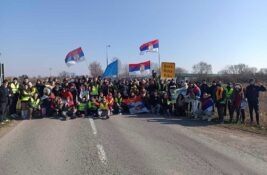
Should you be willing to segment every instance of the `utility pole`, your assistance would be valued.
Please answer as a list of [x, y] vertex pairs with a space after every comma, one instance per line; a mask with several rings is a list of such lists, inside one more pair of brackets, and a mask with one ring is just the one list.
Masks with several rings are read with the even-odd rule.
[[110, 46], [112, 45], [106, 45], [106, 57], [107, 67], [108, 65], [108, 48], [112, 47]]

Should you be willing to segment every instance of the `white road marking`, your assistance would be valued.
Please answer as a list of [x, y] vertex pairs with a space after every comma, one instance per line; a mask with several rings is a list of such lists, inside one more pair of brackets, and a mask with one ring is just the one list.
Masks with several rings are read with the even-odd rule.
[[100, 160], [103, 164], [107, 164], [107, 160], [106, 155], [104, 149], [102, 145], [98, 144], [97, 147], [98, 151], [98, 155]]
[[89, 120], [91, 125], [92, 131], [93, 129], [93, 134], [96, 135], [97, 133], [96, 127], [93, 119], [89, 118]]

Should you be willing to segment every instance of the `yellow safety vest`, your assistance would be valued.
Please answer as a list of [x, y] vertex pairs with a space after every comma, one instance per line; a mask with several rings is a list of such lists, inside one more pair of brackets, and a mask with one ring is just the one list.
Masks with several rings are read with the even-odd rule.
[[100, 103], [100, 109], [103, 110], [107, 110], [108, 108], [108, 103], [103, 104], [105, 103]]
[[94, 84], [92, 87], [92, 93], [90, 94], [94, 95], [98, 95], [98, 91], [99, 87], [98, 85], [95, 86]]
[[31, 97], [31, 93], [26, 91], [27, 90], [23, 90], [21, 96], [21, 101], [29, 101], [30, 97]]
[[13, 83], [10, 84], [12, 85], [10, 85], [12, 93], [15, 94], [18, 92], [20, 84], [19, 86], [18, 82], [17, 84]]
[[37, 109], [39, 107], [40, 103], [40, 99], [36, 99], [36, 100], [32, 98], [31, 99], [31, 104], [34, 109]]

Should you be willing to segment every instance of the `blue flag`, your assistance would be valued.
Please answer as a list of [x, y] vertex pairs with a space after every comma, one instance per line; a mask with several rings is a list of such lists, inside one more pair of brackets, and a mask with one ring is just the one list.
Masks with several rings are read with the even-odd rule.
[[117, 60], [113, 62], [108, 65], [103, 75], [101, 76], [104, 77], [113, 77], [118, 75], [118, 60]]

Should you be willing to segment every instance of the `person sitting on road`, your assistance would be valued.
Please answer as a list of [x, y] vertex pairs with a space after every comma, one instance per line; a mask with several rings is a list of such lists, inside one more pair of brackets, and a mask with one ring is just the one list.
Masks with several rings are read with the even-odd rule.
[[120, 92], [118, 92], [117, 96], [115, 98], [114, 109], [114, 113], [117, 114], [121, 115], [121, 114], [123, 110], [123, 106], [122, 108], [123, 102], [122, 104], [123, 100], [123, 99]]
[[30, 100], [30, 120], [31, 120], [33, 116], [38, 115], [39, 117], [40, 113], [40, 108], [41, 110], [40, 103], [40, 99], [38, 93], [35, 93], [31, 99]]
[[110, 113], [112, 114], [113, 112], [114, 99], [112, 94], [110, 91], [106, 97], [106, 99], [108, 103]]
[[84, 118], [87, 114], [87, 106], [86, 97], [84, 97], [79, 101], [77, 103], [77, 113], [76, 113], [78, 117], [80, 117]]
[[176, 115], [180, 117], [183, 116], [187, 115], [186, 114], [186, 103], [185, 98], [183, 94], [179, 94], [176, 100]]
[[160, 111], [161, 105], [161, 101], [160, 97], [159, 97], [157, 92], [155, 91], [152, 96], [150, 101], [151, 107], [151, 113], [154, 114], [158, 115]]
[[212, 119], [212, 114], [213, 104], [214, 104], [211, 96], [209, 95], [205, 92], [204, 94], [203, 92], [203, 97], [201, 99], [201, 109], [199, 110], [198, 111], [197, 115], [200, 116], [202, 116], [202, 119], [206, 119], [203, 117], [207, 116], [209, 123]]
[[99, 104], [94, 96], [91, 96], [91, 99], [88, 103], [88, 113], [90, 116], [97, 117], [98, 115], [98, 110]]
[[165, 115], [169, 116], [171, 115], [172, 105], [169, 97], [167, 93], [164, 93], [162, 100], [162, 107], [161, 105], [162, 109], [162, 114]]
[[109, 106], [107, 105], [109, 105], [105, 97], [100, 101], [98, 112], [99, 117], [101, 118], [106, 117], [106, 119], [108, 119], [110, 114]]

